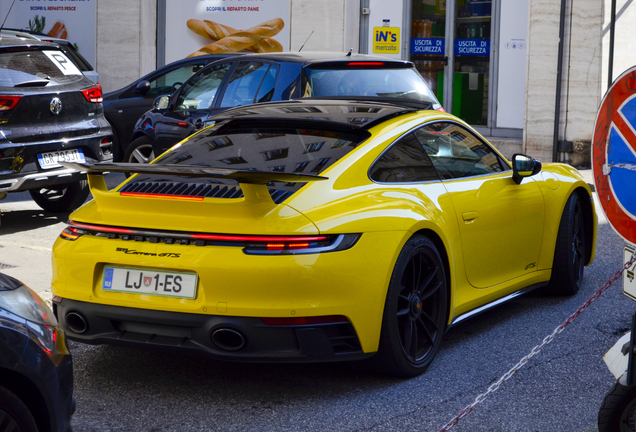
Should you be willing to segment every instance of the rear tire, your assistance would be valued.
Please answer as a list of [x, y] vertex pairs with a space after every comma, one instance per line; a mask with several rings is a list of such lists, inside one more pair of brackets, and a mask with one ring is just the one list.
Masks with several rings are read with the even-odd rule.
[[144, 163], [146, 164], [150, 162], [155, 158], [154, 151], [152, 145], [150, 141], [147, 137], [143, 136], [136, 139], [129, 144], [124, 155], [124, 162], [131, 163]]
[[21, 399], [12, 392], [4, 387], [0, 387], [0, 432], [37, 432], [38, 429], [34, 418], [27, 406], [23, 403]]
[[422, 374], [431, 363], [440, 345], [446, 326], [447, 312], [448, 308], [447, 283], [443, 261], [435, 245], [427, 238], [417, 234], [407, 241], [396, 262], [388, 289], [385, 305], [378, 353], [374, 359], [382, 372], [399, 377], [412, 377]]
[[636, 387], [621, 386], [618, 381], [606, 395], [599, 411], [598, 418], [598, 428], [599, 432], [633, 432], [636, 427]]
[[574, 295], [579, 291], [582, 281], [586, 255], [585, 244], [585, 221], [583, 205], [578, 194], [573, 192], [566, 203], [561, 219], [558, 232], [552, 271], [552, 275], [549, 286], [550, 292], [560, 295]]
[[46, 211], [54, 213], [61, 212], [70, 212], [80, 207], [87, 199], [90, 191], [87, 180], [80, 180], [73, 183], [51, 186], [42, 188], [29, 190], [30, 195], [39, 206]]

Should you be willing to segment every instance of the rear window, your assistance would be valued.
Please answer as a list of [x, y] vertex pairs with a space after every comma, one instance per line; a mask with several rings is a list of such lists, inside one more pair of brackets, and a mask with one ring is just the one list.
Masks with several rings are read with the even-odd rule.
[[437, 107], [439, 104], [435, 96], [419, 73], [414, 68], [365, 68], [357, 66], [355, 68], [351, 67], [339, 69], [328, 68], [330, 69], [306, 68], [303, 77], [304, 97], [347, 96], [360, 96], [384, 98], [395, 98], [408, 99], [431, 103]]
[[44, 50], [34, 50], [10, 51], [0, 52], [0, 86], [5, 87], [18, 87], [26, 85], [27, 82], [44, 81], [49, 81], [47, 87], [75, 82], [80, 80], [84, 77], [81, 72], [77, 67], [63, 52], [53, 49], [46, 49]]
[[[276, 127], [261, 127], [252, 129], [225, 130], [218, 134], [213, 131], [196, 135], [157, 159], [156, 164], [178, 164], [240, 170], [251, 170], [287, 173], [299, 173], [319, 175], [355, 148], [360, 143], [369, 136], [368, 132], [351, 133], [309, 129]], [[236, 185], [235, 180], [225, 180], [159, 175], [137, 175], [136, 182], [229, 184]], [[288, 196], [302, 187], [305, 183], [293, 183], [275, 182], [267, 185], [275, 190], [288, 192]]]

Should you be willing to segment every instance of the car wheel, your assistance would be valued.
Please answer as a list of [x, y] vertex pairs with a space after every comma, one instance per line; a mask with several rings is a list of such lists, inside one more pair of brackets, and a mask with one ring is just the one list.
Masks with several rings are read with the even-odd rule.
[[583, 207], [579, 195], [574, 193], [569, 198], [565, 206], [561, 219], [557, 236], [552, 272], [549, 288], [550, 292], [560, 295], [574, 295], [579, 291], [582, 281], [585, 263], [585, 232]]
[[131, 142], [126, 151], [124, 157], [124, 162], [135, 163], [148, 163], [154, 159], [155, 157], [152, 145], [150, 141], [147, 137], [143, 136], [138, 138]]
[[442, 259], [435, 245], [427, 237], [416, 235], [407, 242], [400, 253], [393, 271], [386, 298], [378, 353], [376, 357], [376, 362], [382, 372], [401, 377], [412, 377], [423, 373], [431, 363], [441, 342], [446, 326], [448, 303], [446, 275]]
[[598, 428], [599, 432], [634, 432], [636, 425], [636, 387], [632, 387], [622, 386], [617, 382], [607, 394], [604, 399], [598, 414]]
[[35, 420], [28, 408], [14, 393], [4, 387], [0, 387], [0, 432], [37, 432], [37, 428]]
[[70, 212], [80, 207], [87, 199], [90, 191], [87, 180], [81, 180], [77, 182], [40, 188], [29, 190], [30, 195], [39, 206], [46, 211], [55, 213], [58, 212]]

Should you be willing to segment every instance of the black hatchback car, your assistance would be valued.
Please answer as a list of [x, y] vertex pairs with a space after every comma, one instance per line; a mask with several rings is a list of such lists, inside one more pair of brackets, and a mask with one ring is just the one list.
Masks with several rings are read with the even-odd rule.
[[87, 78], [56, 44], [10, 37], [0, 37], [0, 200], [10, 192], [29, 191], [35, 202], [45, 210], [53, 212], [71, 211], [83, 204], [89, 193], [88, 185], [84, 174], [61, 167], [58, 162], [82, 161], [95, 162], [112, 160], [112, 132], [103, 114], [101, 86]]
[[103, 98], [104, 114], [113, 131], [113, 153], [115, 162], [123, 160], [125, 152], [128, 147], [136, 121], [147, 111], [152, 108], [154, 102], [157, 97], [165, 95], [171, 95], [193, 75], [209, 63], [228, 57], [228, 54], [218, 54], [193, 57], [176, 61], [162, 67], [142, 77], [128, 85], [118, 90], [104, 94]]
[[66, 344], [64, 331], [60, 328], [52, 312], [37, 294], [17, 280], [0, 272], [0, 431], [12, 432], [16, 431], [29, 432], [33, 431], [62, 432], [71, 431], [71, 417], [74, 411], [72, 358]]
[[268, 53], [264, 54], [250, 54], [229, 58], [211, 63], [194, 75], [170, 96], [159, 98], [154, 108], [144, 114], [137, 122], [124, 161], [146, 163], [186, 137], [210, 124], [209, 118], [229, 108], [256, 103], [310, 97], [366, 100], [396, 103], [422, 109], [441, 109], [441, 105], [411, 62], [387, 59], [360, 54], [344, 54], [337, 57], [332, 53]]

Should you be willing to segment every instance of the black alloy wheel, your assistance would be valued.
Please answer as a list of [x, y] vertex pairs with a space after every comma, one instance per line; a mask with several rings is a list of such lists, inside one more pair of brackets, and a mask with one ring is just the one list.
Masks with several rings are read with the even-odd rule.
[[0, 432], [37, 432], [38, 429], [34, 418], [28, 408], [16, 394], [4, 387], [0, 387]]
[[443, 262], [435, 245], [427, 237], [416, 235], [406, 243], [398, 258], [392, 276], [385, 305], [379, 352], [377, 356], [377, 362], [381, 370], [389, 374], [404, 377], [416, 376], [424, 372], [432, 361], [440, 345], [446, 326], [448, 305], [447, 282]]
[[566, 203], [560, 223], [558, 232], [550, 284], [551, 291], [559, 295], [575, 295], [581, 287], [584, 271], [586, 252], [586, 232], [584, 211], [580, 197], [577, 193], [573, 193]]
[[60, 212], [70, 212], [80, 207], [86, 200], [90, 192], [87, 180], [81, 180], [76, 182], [65, 184], [45, 187], [29, 190], [31, 197], [40, 207], [46, 211], [55, 213]]

